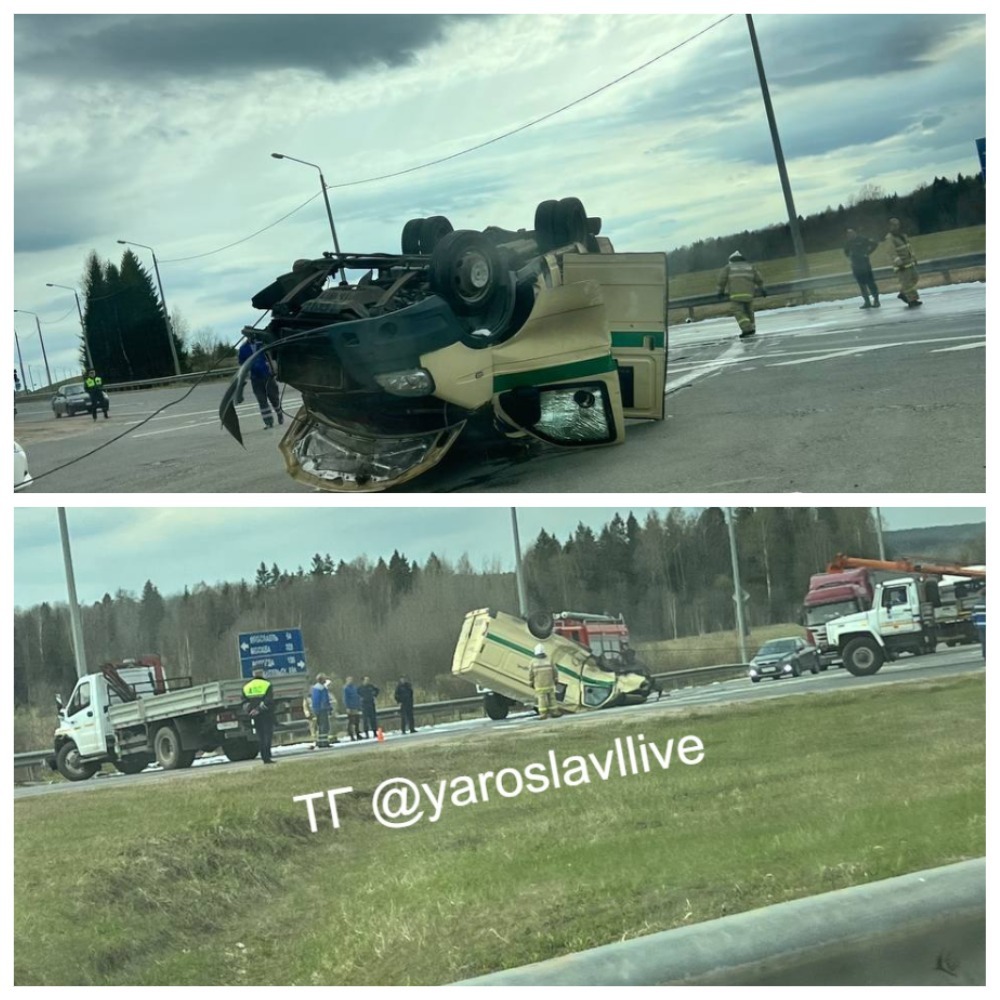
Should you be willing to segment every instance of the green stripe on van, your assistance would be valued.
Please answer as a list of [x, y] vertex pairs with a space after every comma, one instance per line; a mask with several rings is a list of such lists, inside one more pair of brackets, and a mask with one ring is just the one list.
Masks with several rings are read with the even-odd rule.
[[610, 354], [587, 360], [531, 370], [524, 372], [494, 376], [493, 392], [502, 392], [521, 386], [542, 384], [584, 378], [588, 376], [603, 374], [616, 370], [616, 363]]
[[634, 332], [636, 331], [621, 332], [611, 331], [612, 346], [620, 348], [628, 347], [641, 348], [646, 347], [646, 338], [652, 338], [652, 345], [654, 349], [661, 349], [665, 348], [666, 334], [662, 331]]
[[[580, 680], [589, 685], [613, 688], [614, 681], [589, 677], [585, 677], [573, 670], [557, 663], [557, 672], [566, 674], [575, 679]], [[521, 654], [530, 660], [533, 656], [533, 650], [507, 639], [487, 633], [486, 641], [492, 642]]]

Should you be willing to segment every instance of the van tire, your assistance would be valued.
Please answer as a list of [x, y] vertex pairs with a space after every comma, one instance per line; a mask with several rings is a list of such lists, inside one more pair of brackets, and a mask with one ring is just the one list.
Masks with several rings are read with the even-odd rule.
[[420, 247], [420, 239], [421, 231], [426, 220], [422, 218], [415, 218], [407, 221], [404, 225], [401, 236], [401, 250], [404, 255], [418, 254], [421, 252]]
[[154, 749], [157, 762], [163, 770], [173, 770], [191, 767], [196, 751], [183, 749], [179, 734], [172, 725], [165, 725], [158, 730], [154, 738]]
[[491, 692], [484, 695], [484, 709], [486, 714], [491, 720], [498, 721], [505, 719], [508, 715], [510, 706], [508, 700], [495, 692]]
[[454, 231], [454, 227], [448, 218], [443, 216], [433, 216], [422, 220], [419, 232], [419, 247], [422, 254], [429, 255], [443, 238]]
[[72, 742], [66, 742], [60, 748], [56, 757], [56, 766], [59, 773], [68, 780], [73, 781], [87, 780], [100, 770], [100, 765], [95, 763], [87, 763], [80, 760], [76, 745]]
[[553, 618], [550, 612], [535, 612], [530, 614], [526, 620], [527, 629], [533, 637], [544, 640], [550, 637], [554, 628]]
[[871, 638], [861, 637], [850, 641], [844, 649], [843, 658], [844, 667], [854, 676], [866, 676], [875, 674], [880, 669], [884, 662], [885, 656], [880, 646]]

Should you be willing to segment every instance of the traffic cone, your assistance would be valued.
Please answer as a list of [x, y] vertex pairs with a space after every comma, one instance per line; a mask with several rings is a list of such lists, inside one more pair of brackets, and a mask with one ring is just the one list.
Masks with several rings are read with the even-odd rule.
[[385, 738], [382, 728], [377, 728], [376, 733], [376, 738], [378, 742], [384, 742]]

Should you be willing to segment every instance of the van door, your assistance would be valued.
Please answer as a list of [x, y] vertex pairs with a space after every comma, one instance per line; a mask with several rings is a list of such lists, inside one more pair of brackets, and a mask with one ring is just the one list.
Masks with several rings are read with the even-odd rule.
[[72, 731], [72, 737], [80, 755], [85, 757], [106, 753], [106, 718], [107, 700], [101, 698], [97, 679], [92, 677], [83, 677], [77, 684], [64, 713], [64, 725]]
[[668, 288], [667, 261], [665, 253], [614, 253], [610, 254], [567, 254], [562, 257], [563, 279], [566, 284], [591, 279], [599, 284], [604, 302], [613, 356], [617, 365], [625, 417], [663, 419], [666, 369]]
[[620, 443], [624, 438], [624, 416], [617, 366], [610, 350], [602, 292], [595, 281], [584, 280], [568, 285], [542, 288], [529, 318], [511, 339], [493, 348], [493, 411], [502, 423], [544, 441], [561, 446], [589, 446]]

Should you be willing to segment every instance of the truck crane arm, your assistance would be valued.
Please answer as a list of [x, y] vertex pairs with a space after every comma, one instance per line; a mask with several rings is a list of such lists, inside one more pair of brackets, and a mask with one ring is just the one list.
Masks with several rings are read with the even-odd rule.
[[850, 568], [864, 568], [894, 572], [940, 576], [958, 576], [973, 579], [986, 579], [986, 570], [956, 565], [916, 562], [908, 560], [878, 560], [854, 557], [838, 554], [827, 567], [827, 572], [835, 572]]

